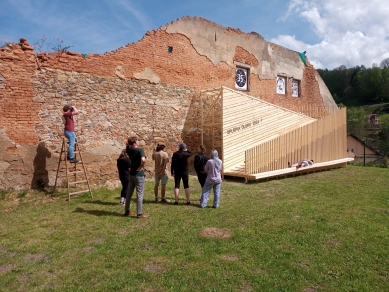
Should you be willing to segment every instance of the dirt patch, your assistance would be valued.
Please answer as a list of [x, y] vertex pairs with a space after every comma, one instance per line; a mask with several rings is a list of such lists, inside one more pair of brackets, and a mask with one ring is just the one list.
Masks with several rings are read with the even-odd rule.
[[151, 263], [146, 265], [144, 269], [144, 271], [152, 273], [161, 273], [164, 269], [164, 265], [161, 263], [155, 262], [157, 263]]
[[74, 251], [82, 251], [88, 253], [90, 253], [94, 251], [94, 247], [88, 246], [90, 247], [78, 248], [74, 249]]
[[96, 244], [103, 243], [105, 241], [104, 238], [95, 238], [93, 241], [93, 243], [98, 243]]
[[17, 255], [17, 253], [15, 252], [8, 252], [1, 244], [0, 246], [0, 256], [5, 257], [9, 257], [11, 258]]
[[131, 227], [127, 227], [123, 228], [118, 231], [118, 234], [125, 235], [132, 233], [134, 233], [136, 230], [136, 228], [132, 226]]
[[16, 265], [12, 264], [8, 264], [0, 266], [0, 274], [4, 274], [9, 272], [16, 268]]
[[20, 276], [19, 279], [20, 281], [24, 281], [25, 282], [29, 280], [30, 279], [30, 275], [24, 274]]
[[144, 271], [151, 273], [158, 274], [164, 272], [167, 268], [166, 264], [168, 261], [168, 259], [163, 257], [156, 257], [152, 259], [144, 266]]
[[93, 252], [94, 251], [94, 247], [84, 247], [86, 248], [82, 248], [81, 250], [86, 252], [89, 253]]
[[317, 290], [312, 287], [309, 287], [305, 289], [304, 292], [317, 292]]
[[144, 248], [142, 249], [148, 251], [146, 250], [151, 250], [155, 247], [154, 246], [147, 244], [146, 244], [142, 247]]
[[224, 255], [220, 257], [223, 259], [229, 261], [237, 261], [241, 258], [239, 256], [235, 255]]
[[331, 239], [327, 241], [327, 245], [331, 247], [339, 246], [341, 244], [338, 240], [332, 239]]
[[253, 288], [251, 284], [247, 284], [243, 285], [242, 287], [240, 287], [239, 291], [253, 291]]
[[265, 197], [274, 197], [277, 195], [273, 194], [265, 194]]
[[308, 269], [309, 268], [309, 264], [302, 262], [294, 262], [293, 264], [296, 266], [301, 267], [305, 269]]
[[268, 273], [266, 271], [262, 269], [259, 269], [255, 271], [255, 273], [260, 275]]
[[377, 211], [385, 213], [389, 213], [389, 209], [383, 208], [378, 208]]
[[47, 257], [43, 254], [27, 254], [24, 256], [24, 260], [27, 262], [34, 262], [34, 263], [45, 259]]
[[215, 238], [229, 238], [233, 235], [232, 234], [230, 230], [226, 228], [222, 228], [210, 227], [211, 228], [206, 228], [201, 231], [200, 231], [199, 235], [204, 237]]

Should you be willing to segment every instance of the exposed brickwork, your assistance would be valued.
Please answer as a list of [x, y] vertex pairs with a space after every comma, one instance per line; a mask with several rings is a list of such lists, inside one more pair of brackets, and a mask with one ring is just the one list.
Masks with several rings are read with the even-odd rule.
[[[116, 76], [117, 67], [121, 65], [123, 78], [133, 78], [135, 74], [150, 68], [160, 79], [159, 83], [205, 89], [221, 86], [235, 88], [234, 77], [235, 69], [222, 62], [216, 67], [207, 57], [199, 55], [192, 46], [188, 38], [179, 34], [169, 34], [162, 30], [154, 30], [147, 33], [140, 41], [101, 55], [94, 54], [84, 57], [80, 54], [74, 53], [66, 53], [42, 54], [38, 55], [38, 63], [43, 67], [94, 74], [104, 76]], [[275, 93], [276, 83], [276, 76], [270, 80], [261, 80], [253, 73], [250, 77], [250, 85], [249, 94], [279, 105], [292, 108], [297, 104], [308, 102], [322, 106], [319, 92], [318, 99], [312, 99], [312, 92], [318, 93], [319, 87], [316, 82], [309, 82], [301, 91], [301, 96], [297, 99], [291, 97], [291, 82], [287, 82], [287, 95], [279, 95]], [[259, 65], [258, 61], [252, 54], [241, 47], [237, 46], [234, 60], [255, 67]], [[316, 71], [312, 68], [305, 71], [301, 85], [305, 84], [305, 77], [313, 81]], [[241, 33], [243, 32], [230, 29], [228, 33]], [[277, 45], [272, 44], [276, 56], [277, 54]], [[169, 53], [167, 47], [173, 47], [173, 52]]]
[[5, 133], [9, 138], [17, 143], [24, 144], [36, 144], [39, 140], [32, 129], [39, 120], [37, 113], [40, 107], [40, 103], [33, 100], [34, 94], [32, 79], [33, 74], [35, 73], [36, 67], [34, 55], [32, 51], [28, 49], [21, 49], [26, 44], [22, 43], [20, 46], [15, 46], [12, 51], [3, 49], [0, 55], [0, 61], [1, 63], [0, 72], [3, 77], [2, 88], [0, 88], [0, 106], [2, 114], [0, 120], [0, 129], [5, 129]]
[[235, 61], [239, 62], [256, 67], [260, 64], [253, 54], [250, 53], [246, 50], [239, 46], [235, 47], [236, 53], [233, 59]]
[[[216, 65], [205, 55], [199, 54], [187, 36], [179, 33], [169, 33], [162, 29], [149, 31], [140, 41], [101, 55], [96, 54], [84, 55], [68, 52], [35, 55], [25, 38], [18, 44], [0, 49], [0, 107], [2, 114], [0, 118], [0, 188], [24, 188], [34, 186], [36, 180], [43, 177], [44, 181], [53, 184], [63, 128], [61, 117], [63, 104], [72, 103], [80, 110], [76, 125], [80, 144], [85, 153], [83, 158], [87, 163], [93, 181], [105, 181], [117, 179], [115, 161], [129, 134], [138, 134], [149, 158], [157, 140], [165, 140], [169, 154], [176, 150], [177, 143], [184, 140], [194, 151], [199, 143], [200, 116], [198, 94], [199, 90], [223, 86], [235, 88], [235, 68], [223, 61]], [[301, 98], [291, 97], [291, 82], [287, 81], [287, 95], [276, 94], [276, 75], [270, 79], [262, 79], [256, 74], [251, 74], [248, 94], [257, 96], [269, 102], [291, 108], [297, 104], [310, 104], [321, 106], [322, 101], [315, 77], [317, 73], [311, 65], [305, 69], [301, 83]], [[236, 46], [233, 60], [254, 67], [261, 66], [261, 61], [242, 46]], [[224, 35], [238, 35], [248, 39], [251, 35], [228, 27]], [[273, 55], [277, 56], [279, 47], [272, 45]], [[174, 49], [168, 53], [168, 46]], [[152, 169], [152, 162], [147, 168]]]

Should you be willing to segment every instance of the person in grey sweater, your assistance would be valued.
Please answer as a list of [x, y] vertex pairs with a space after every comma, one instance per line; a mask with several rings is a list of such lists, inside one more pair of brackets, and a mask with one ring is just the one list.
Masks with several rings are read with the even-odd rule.
[[222, 161], [218, 157], [218, 153], [215, 149], [211, 151], [210, 159], [207, 162], [204, 168], [205, 172], [207, 172], [207, 177], [203, 188], [201, 197], [200, 201], [200, 205], [202, 208], [206, 208], [211, 189], [213, 189], [214, 196], [213, 209], [219, 207], [220, 199], [220, 194], [222, 178], [221, 177], [222, 165]]

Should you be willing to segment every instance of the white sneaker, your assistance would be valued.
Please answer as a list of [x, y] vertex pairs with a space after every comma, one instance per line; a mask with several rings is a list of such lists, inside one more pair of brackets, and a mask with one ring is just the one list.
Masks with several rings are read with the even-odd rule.
[[120, 203], [123, 204], [125, 204], [125, 198], [121, 197]]

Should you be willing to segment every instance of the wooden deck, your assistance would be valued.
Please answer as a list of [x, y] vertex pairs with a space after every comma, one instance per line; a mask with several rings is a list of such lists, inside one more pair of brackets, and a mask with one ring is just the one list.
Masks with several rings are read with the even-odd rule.
[[335, 160], [324, 162], [316, 163], [313, 165], [306, 167], [302, 167], [297, 169], [294, 167], [265, 172], [252, 174], [245, 174], [244, 165], [236, 168], [232, 171], [226, 172], [223, 173], [223, 176], [243, 177], [247, 183], [248, 180], [258, 180], [268, 178], [276, 178], [286, 176], [291, 176], [300, 175], [306, 173], [314, 172], [319, 171], [336, 168], [347, 166], [347, 162], [353, 161], [353, 158], [344, 158], [342, 159]]

